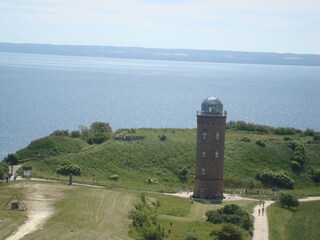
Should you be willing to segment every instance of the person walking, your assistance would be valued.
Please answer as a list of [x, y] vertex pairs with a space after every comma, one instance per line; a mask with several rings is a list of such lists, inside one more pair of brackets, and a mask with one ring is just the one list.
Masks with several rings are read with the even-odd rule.
[[262, 207], [262, 216], [264, 216], [264, 207]]

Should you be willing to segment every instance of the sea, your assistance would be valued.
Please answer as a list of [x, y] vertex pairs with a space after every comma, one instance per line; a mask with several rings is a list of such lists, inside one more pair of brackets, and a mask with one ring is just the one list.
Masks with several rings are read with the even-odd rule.
[[58, 129], [78, 130], [80, 125], [89, 127], [93, 121], [108, 122], [114, 130], [121, 128], [196, 128], [196, 111], [200, 110], [202, 101], [211, 95], [219, 98], [228, 114], [228, 121], [242, 120], [248, 122], [276, 127], [292, 127], [304, 130], [310, 128], [320, 131], [320, 67], [310, 66], [296, 66], [274, 65], [217, 63], [176, 61], [145, 60], [90, 57], [12, 53], [0, 52], [0, 161], [8, 154], [27, 146], [31, 141], [48, 135]]

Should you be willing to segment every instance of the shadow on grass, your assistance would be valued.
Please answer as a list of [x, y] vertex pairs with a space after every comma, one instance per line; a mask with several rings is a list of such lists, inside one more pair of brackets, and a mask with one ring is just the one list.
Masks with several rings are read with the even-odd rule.
[[197, 198], [193, 198], [193, 201], [204, 204], [222, 204], [222, 199], [209, 199]]

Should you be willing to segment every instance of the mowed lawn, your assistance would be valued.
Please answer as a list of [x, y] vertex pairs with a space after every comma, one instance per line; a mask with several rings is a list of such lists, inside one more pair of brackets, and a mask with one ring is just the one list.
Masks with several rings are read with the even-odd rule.
[[[1, 201], [5, 202], [11, 197], [13, 193], [17, 193], [25, 202], [30, 209], [30, 204], [38, 204], [39, 201], [47, 201], [54, 210], [54, 214], [46, 222], [43, 227], [25, 236], [23, 240], [44, 239], [133, 239], [137, 239], [141, 238], [134, 232], [130, 233], [130, 221], [127, 216], [132, 206], [133, 201], [140, 195], [139, 191], [119, 189], [111, 189], [72, 185], [72, 187], [62, 183], [58, 183], [33, 181], [18, 181], [7, 184], [0, 188]], [[172, 230], [169, 239], [176, 239], [177, 236], [186, 236], [191, 233], [197, 236], [206, 236], [202, 239], [209, 239], [209, 234], [211, 230], [211, 223], [206, 223], [204, 217], [205, 211], [213, 208], [222, 207], [214, 205], [198, 203], [191, 204], [187, 199], [155, 193], [146, 192], [146, 196], [151, 200], [159, 200], [161, 204], [159, 211], [160, 222], [166, 231]], [[24, 211], [19, 211], [1, 210], [0, 225], [0, 240], [4, 239], [12, 233], [28, 219], [28, 210]], [[43, 191], [42, 197], [38, 199], [34, 197], [36, 191], [39, 196], [39, 189]], [[175, 222], [173, 226], [169, 226], [171, 222]]]
[[320, 201], [313, 201], [311, 202], [301, 202], [297, 209], [294, 211], [282, 208], [277, 204], [273, 204], [268, 208], [269, 232], [269, 236], [270, 240], [289, 240], [293, 239], [298, 240], [318, 240], [320, 235]]
[[[72, 187], [62, 183], [58, 183], [35, 181], [16, 181], [0, 187], [0, 200], [3, 202], [7, 201], [13, 193], [18, 193], [21, 198], [28, 204], [33, 204], [33, 211], [40, 201], [47, 201], [50, 208], [53, 208], [54, 214], [44, 224], [41, 228], [25, 236], [23, 240], [44, 239], [110, 239], [114, 240], [137, 239], [143, 239], [134, 231], [130, 231], [130, 221], [127, 216], [132, 207], [132, 203], [138, 196], [141, 192], [132, 190], [118, 189], [111, 189], [72, 185]], [[227, 204], [234, 203], [242, 206], [251, 212], [253, 207], [256, 203], [252, 201], [223, 202], [223, 204], [213, 204], [203, 203], [195, 201], [192, 205], [188, 199], [156, 193], [146, 192], [147, 199], [160, 201], [159, 216], [159, 220], [167, 235], [167, 239], [184, 239], [188, 236], [191, 235], [200, 239], [212, 239], [209, 235], [214, 227], [214, 225], [206, 221], [205, 212], [212, 209], [217, 209]], [[18, 226], [23, 224], [28, 218], [29, 210], [25, 211], [19, 211], [1, 210], [0, 221], [0, 240], [4, 239], [16, 230]]]
[[[0, 187], [0, 199], [2, 203], [8, 200], [13, 193], [19, 193], [20, 197], [30, 206], [32, 195], [33, 185], [42, 185], [43, 190], [43, 196], [38, 201], [46, 201], [46, 197], [53, 188], [59, 192], [58, 197], [53, 201], [52, 196], [47, 202], [54, 207], [54, 215], [44, 224], [42, 228], [25, 236], [23, 239], [120, 239], [131, 239], [128, 235], [130, 222], [126, 215], [131, 208], [133, 199], [135, 199], [137, 193], [129, 193], [119, 190], [109, 190], [105, 189], [80, 186], [69, 186], [65, 184], [59, 183], [24, 181], [18, 181], [15, 183], [11, 183], [7, 186]], [[28, 219], [28, 210], [24, 211], [20, 211], [0, 210], [0, 239], [5, 239], [9, 234], [13, 232]], [[37, 204], [37, 199], [33, 199], [33, 204]]]

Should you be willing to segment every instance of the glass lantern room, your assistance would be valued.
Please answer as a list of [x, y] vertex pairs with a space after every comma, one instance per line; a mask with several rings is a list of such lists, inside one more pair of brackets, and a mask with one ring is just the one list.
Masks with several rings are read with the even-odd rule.
[[202, 102], [201, 107], [201, 113], [198, 115], [223, 115], [223, 105], [217, 97], [208, 97]]

